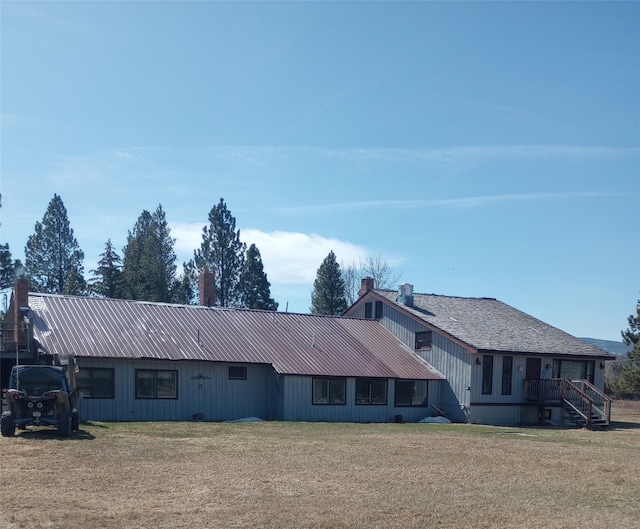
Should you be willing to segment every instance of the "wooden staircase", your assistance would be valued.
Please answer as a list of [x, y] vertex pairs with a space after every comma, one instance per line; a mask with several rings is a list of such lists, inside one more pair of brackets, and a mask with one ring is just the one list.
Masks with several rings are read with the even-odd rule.
[[585, 380], [577, 380], [571, 381], [566, 379], [561, 381], [560, 390], [560, 394], [562, 406], [564, 412], [565, 420], [570, 423], [593, 430], [605, 429], [609, 427], [610, 423], [611, 405], [611, 399], [594, 386]]
[[526, 379], [524, 383], [524, 394], [528, 405], [533, 405], [541, 409], [547, 406], [562, 407], [565, 423], [572, 424], [590, 429], [605, 429], [610, 425], [611, 399], [586, 380], [550, 379]]

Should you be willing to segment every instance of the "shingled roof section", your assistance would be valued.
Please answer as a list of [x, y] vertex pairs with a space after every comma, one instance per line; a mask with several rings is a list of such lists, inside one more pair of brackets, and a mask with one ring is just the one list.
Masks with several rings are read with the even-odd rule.
[[384, 298], [415, 317], [461, 341], [480, 352], [487, 351], [521, 353], [531, 353], [539, 355], [572, 356], [585, 356], [597, 358], [612, 358], [612, 355], [565, 332], [493, 298], [470, 298], [414, 293], [412, 306], [404, 305], [398, 301], [398, 292], [390, 290], [374, 290], [375, 294]]
[[271, 364], [280, 374], [399, 378], [408, 379], [444, 379], [442, 375], [376, 321], [264, 311], [163, 304], [123, 300], [29, 293], [30, 316], [34, 329], [34, 337], [48, 354], [74, 354], [79, 357], [208, 361]]

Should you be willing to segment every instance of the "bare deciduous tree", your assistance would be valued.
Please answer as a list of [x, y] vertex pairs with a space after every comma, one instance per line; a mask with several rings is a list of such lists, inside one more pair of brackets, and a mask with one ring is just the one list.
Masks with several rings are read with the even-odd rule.
[[393, 269], [389, 264], [382, 256], [369, 254], [362, 259], [357, 263], [353, 263], [349, 265], [341, 265], [343, 279], [345, 284], [346, 297], [349, 305], [353, 304], [358, 298], [362, 279], [366, 277], [371, 277], [374, 281], [374, 288], [379, 289], [389, 289], [394, 288], [400, 279], [401, 275], [395, 273]]

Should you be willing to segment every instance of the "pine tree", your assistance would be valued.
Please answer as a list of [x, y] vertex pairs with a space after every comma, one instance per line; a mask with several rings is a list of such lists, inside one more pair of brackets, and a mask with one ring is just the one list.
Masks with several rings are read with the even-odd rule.
[[123, 296], [122, 260], [113, 247], [111, 240], [110, 238], [105, 245], [105, 251], [100, 256], [97, 269], [92, 271], [94, 276], [91, 282], [91, 291], [100, 296], [108, 298], [119, 298]]
[[241, 276], [241, 302], [243, 307], [253, 309], [277, 311], [278, 303], [271, 298], [270, 289], [270, 284], [265, 273], [260, 253], [255, 244], [253, 244], [247, 249], [246, 258]]
[[311, 308], [311, 314], [340, 315], [347, 309], [347, 304], [345, 290], [345, 284], [341, 272], [339, 264], [337, 263], [335, 254], [332, 250], [322, 263], [317, 272], [317, 276], [314, 282], [314, 289], [312, 293]]
[[[17, 263], [13, 263], [8, 243], [6, 244], [0, 244], [0, 290], [9, 288], [13, 283], [15, 276], [15, 268]], [[2, 196], [0, 193], [0, 208], [2, 205]]]
[[240, 241], [240, 231], [236, 229], [236, 220], [227, 208], [223, 198], [221, 198], [219, 203], [211, 209], [208, 217], [209, 225], [203, 228], [201, 248], [194, 252], [194, 267], [198, 273], [206, 267], [215, 274], [217, 302], [222, 307], [242, 306], [241, 296], [240, 281], [243, 268], [246, 245]]
[[629, 360], [627, 365], [622, 370], [619, 379], [612, 384], [615, 393], [622, 397], [635, 399], [640, 398], [640, 300], [638, 300], [635, 315], [629, 315], [628, 320], [629, 328], [621, 333], [624, 344], [634, 346], [627, 354]]
[[83, 276], [83, 264], [84, 254], [79, 247], [69, 223], [66, 209], [60, 197], [56, 193], [50, 202], [43, 218], [43, 222], [36, 222], [34, 234], [29, 237], [25, 249], [25, 264], [32, 288], [38, 292], [64, 294], [83, 294], [86, 290], [86, 283]]
[[15, 265], [13, 262], [9, 248], [9, 244], [0, 245], [0, 290], [10, 288], [13, 283], [15, 275]]
[[175, 240], [170, 237], [170, 231], [163, 208], [160, 204], [153, 214], [144, 210], [138, 219], [132, 231], [128, 233], [127, 244], [123, 251], [123, 263], [122, 274], [124, 285], [124, 298], [158, 302], [172, 302], [172, 290], [176, 271], [174, 247]]
[[174, 280], [171, 292], [171, 303], [184, 304], [184, 305], [191, 304], [195, 294], [194, 290], [194, 281], [186, 269], [186, 265], [184, 265], [185, 271], [181, 276]]

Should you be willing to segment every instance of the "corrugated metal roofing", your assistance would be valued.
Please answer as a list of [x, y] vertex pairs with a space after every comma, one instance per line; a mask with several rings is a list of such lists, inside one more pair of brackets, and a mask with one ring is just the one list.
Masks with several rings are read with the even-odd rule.
[[398, 292], [389, 290], [375, 290], [374, 292], [407, 312], [478, 350], [504, 352], [529, 353], [548, 355], [588, 356], [606, 358], [612, 355], [565, 332], [493, 298], [470, 298], [414, 293], [412, 307], [398, 302]]
[[288, 313], [161, 304], [133, 301], [30, 293], [29, 300], [35, 338], [49, 354], [73, 354], [77, 356], [140, 359], [191, 360], [271, 364], [279, 373], [288, 374], [421, 379], [440, 379], [445, 378], [376, 321]]

